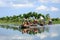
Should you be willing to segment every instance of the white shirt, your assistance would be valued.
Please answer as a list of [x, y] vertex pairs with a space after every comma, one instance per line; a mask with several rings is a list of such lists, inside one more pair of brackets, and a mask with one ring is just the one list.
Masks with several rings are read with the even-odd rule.
[[40, 19], [44, 19], [41, 15], [40, 18]]

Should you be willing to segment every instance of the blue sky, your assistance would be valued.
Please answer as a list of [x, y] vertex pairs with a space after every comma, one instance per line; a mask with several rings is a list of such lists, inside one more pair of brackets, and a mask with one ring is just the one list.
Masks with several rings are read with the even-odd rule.
[[60, 19], [60, 0], [0, 0], [0, 17], [9, 16], [17, 15], [29, 12], [35, 12], [33, 11], [44, 14], [45, 16], [48, 12], [52, 18], [56, 18], [59, 17]]

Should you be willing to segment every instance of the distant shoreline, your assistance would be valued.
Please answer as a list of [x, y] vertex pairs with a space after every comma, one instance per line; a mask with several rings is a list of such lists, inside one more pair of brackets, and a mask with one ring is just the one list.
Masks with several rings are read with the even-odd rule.
[[[8, 24], [17, 25], [21, 25], [23, 23], [15, 22], [0, 22], [0, 24], [5, 24], [10, 25]], [[51, 21], [53, 22], [52, 25], [55, 25], [60, 24], [60, 21]]]
[[38, 20], [38, 23], [41, 23], [41, 19], [42, 19], [47, 22], [44, 23], [47, 24], [48, 24], [51, 19], [53, 25], [54, 24], [60, 24], [60, 18], [51, 18], [49, 14], [43, 15], [45, 14], [34, 12], [27, 12], [29, 13], [25, 13], [21, 15], [22, 14], [15, 16], [17, 15], [9, 16], [11, 17], [8, 16], [0, 18], [0, 24], [14, 24], [21, 25], [26, 19], [32, 22], [36, 19]]

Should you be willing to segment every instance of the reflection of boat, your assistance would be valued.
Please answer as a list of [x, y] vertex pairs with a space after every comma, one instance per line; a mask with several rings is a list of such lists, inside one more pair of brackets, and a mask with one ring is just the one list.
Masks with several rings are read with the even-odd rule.
[[20, 26], [21, 32], [24, 33], [33, 34], [40, 33], [45, 31], [45, 27], [44, 26], [36, 25], [38, 24], [34, 24], [32, 25], [27, 26], [29, 27]]
[[30, 25], [26, 26], [22, 25], [19, 27], [23, 29], [26, 28], [37, 28], [44, 27], [37, 24], [31, 24], [33, 25]]
[[[9, 25], [0, 25], [2, 28], [6, 28], [6, 29], [13, 29], [13, 30], [17, 30], [23, 33], [27, 33], [27, 34], [37, 34], [37, 33], [41, 33], [45, 31], [48, 31], [49, 29], [48, 27], [45, 27], [45, 26], [40, 26], [41, 25], [33, 24], [33, 25], [29, 25], [28, 27], [24, 27], [24, 26], [22, 27], [22, 25], [21, 26], [9, 26]], [[24, 28], [23, 27], [24, 27]]]
[[44, 28], [45, 22], [44, 24], [45, 20], [44, 22], [43, 18], [39, 24], [38, 20], [34, 19], [36, 20], [33, 20], [33, 22], [28, 20], [25, 20], [21, 26], [20, 25], [19, 30], [20, 28], [22, 33], [28, 33], [30, 34], [33, 33], [31, 34], [35, 33], [39, 33], [44, 32], [45, 26]]
[[48, 24], [49, 25], [53, 24], [52, 23], [51, 19]]

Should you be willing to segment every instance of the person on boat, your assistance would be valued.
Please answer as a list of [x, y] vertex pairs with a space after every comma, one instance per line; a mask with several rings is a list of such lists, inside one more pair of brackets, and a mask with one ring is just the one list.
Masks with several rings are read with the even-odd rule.
[[52, 20], [50, 19], [48, 23], [48, 25], [52, 24]]
[[36, 28], [34, 28], [34, 32], [37, 33], [38, 33], [38, 29]]
[[41, 15], [40, 18], [41, 21], [40, 24], [42, 27], [45, 23], [45, 21], [43, 17]]
[[38, 24], [38, 22], [36, 18], [33, 22], [33, 24]]
[[30, 26], [29, 25], [28, 21], [27, 23], [26, 21], [23, 25], [26, 27]]
[[25, 29], [24, 30], [23, 28], [22, 33], [28, 33], [29, 31], [29, 29], [27, 28]]
[[29, 27], [30, 26], [33, 24], [30, 20], [28, 23]]

